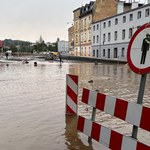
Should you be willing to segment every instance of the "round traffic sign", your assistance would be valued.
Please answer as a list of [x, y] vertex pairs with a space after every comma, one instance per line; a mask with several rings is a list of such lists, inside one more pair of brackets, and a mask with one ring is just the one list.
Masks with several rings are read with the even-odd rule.
[[131, 39], [128, 46], [127, 55], [127, 60], [130, 67], [133, 72], [140, 74], [145, 74], [150, 72], [150, 23], [148, 23], [143, 25], [134, 33], [134, 34]]

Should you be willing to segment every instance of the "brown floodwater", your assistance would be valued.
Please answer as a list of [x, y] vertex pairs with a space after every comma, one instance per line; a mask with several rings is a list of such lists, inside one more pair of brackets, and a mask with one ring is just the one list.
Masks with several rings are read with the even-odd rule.
[[[100, 63], [96, 65], [93, 63], [89, 63], [66, 61], [60, 67], [59, 62], [52, 62], [37, 60], [38, 65], [35, 68], [33, 60], [26, 64], [19, 62], [11, 61], [0, 63], [0, 137], [0, 149], [5, 150], [99, 150], [107, 150], [107, 148], [95, 141], [91, 145], [87, 141], [87, 136], [77, 131], [76, 126], [77, 117], [65, 116], [66, 78], [66, 73], [74, 74], [79, 76], [79, 106], [78, 111], [79, 115], [85, 116], [87, 118], [91, 117], [92, 108], [82, 103], [81, 102], [82, 91], [83, 87], [93, 90], [98, 90], [103, 93], [130, 101], [137, 101], [140, 80], [141, 76], [132, 72], [126, 64], [112, 64]], [[132, 126], [118, 119], [99, 111], [97, 111], [96, 117], [96, 121], [114, 130], [127, 135], [131, 135], [132, 130]], [[150, 107], [150, 76], [148, 73], [143, 102], [143, 105]], [[150, 133], [139, 128], [138, 139], [148, 145], [150, 145]], [[93, 79], [92, 83], [87, 82]]]

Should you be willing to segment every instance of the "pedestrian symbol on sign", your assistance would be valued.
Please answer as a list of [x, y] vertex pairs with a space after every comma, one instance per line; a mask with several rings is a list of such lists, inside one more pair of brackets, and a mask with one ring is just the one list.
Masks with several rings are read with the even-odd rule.
[[148, 49], [149, 51], [150, 45], [150, 35], [148, 32], [146, 35], [146, 38], [143, 39], [142, 48], [141, 47], [142, 54], [140, 64], [145, 64], [145, 62]]

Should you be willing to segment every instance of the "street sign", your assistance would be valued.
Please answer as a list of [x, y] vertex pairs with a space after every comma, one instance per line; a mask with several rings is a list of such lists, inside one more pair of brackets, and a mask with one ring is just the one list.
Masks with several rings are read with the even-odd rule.
[[132, 71], [133, 71], [138, 74], [145, 74], [150, 72], [150, 23], [149, 23], [142, 25], [134, 34], [131, 39], [128, 46], [127, 55], [127, 60], [130, 67]]

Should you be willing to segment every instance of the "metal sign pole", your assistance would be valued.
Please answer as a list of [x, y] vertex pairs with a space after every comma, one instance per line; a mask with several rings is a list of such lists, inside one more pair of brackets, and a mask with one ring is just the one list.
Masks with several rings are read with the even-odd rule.
[[[93, 121], [95, 121], [96, 113], [96, 108], [94, 107], [93, 106], [91, 119]], [[92, 138], [90, 137], [88, 137], [88, 141], [91, 145], [92, 141]], [[99, 92], [99, 90], [96, 90], [96, 92]]]
[[[91, 120], [94, 121], [95, 121], [96, 112], [96, 108], [94, 107], [93, 107]], [[88, 142], [91, 143], [92, 143], [92, 138], [90, 137], [88, 137]]]
[[[144, 93], [145, 87], [146, 82], [147, 74], [145, 74], [141, 76], [141, 78], [139, 90], [137, 104], [142, 104], [143, 100]], [[138, 127], [134, 125], [133, 128], [132, 133], [132, 137], [136, 139], [137, 139]]]

